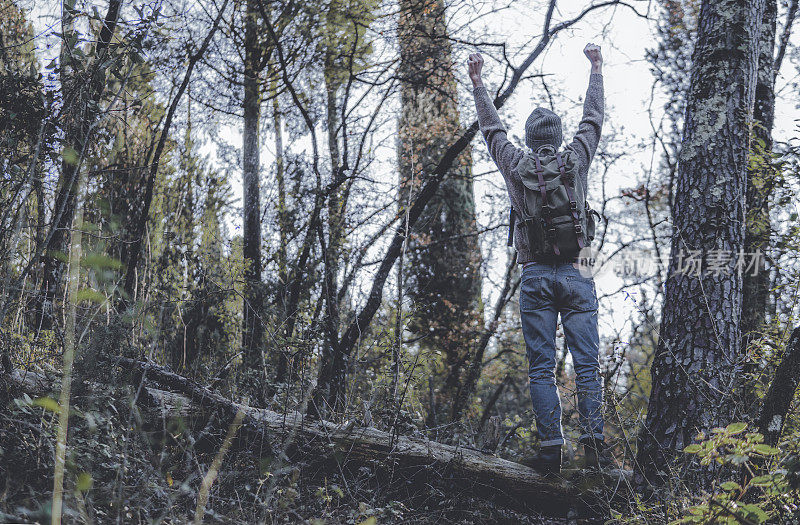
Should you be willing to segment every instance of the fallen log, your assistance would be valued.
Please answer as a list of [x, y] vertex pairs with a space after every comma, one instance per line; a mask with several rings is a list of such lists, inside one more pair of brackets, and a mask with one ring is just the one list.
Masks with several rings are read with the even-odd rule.
[[[339, 467], [367, 464], [391, 469], [393, 474], [424, 482], [443, 482], [446, 486], [525, 511], [532, 511], [556, 516], [596, 514], [616, 494], [627, 493], [629, 473], [622, 471], [607, 472], [600, 478], [579, 475], [570, 480], [555, 476], [546, 477], [523, 465], [477, 450], [434, 442], [420, 437], [400, 436], [372, 427], [357, 426], [353, 421], [341, 424], [322, 420], [311, 420], [296, 412], [281, 413], [239, 404], [155, 364], [122, 358], [117, 363], [131, 372], [138, 390], [137, 401], [154, 427], [160, 427], [166, 419], [178, 417], [201, 419], [207, 423], [211, 414], [219, 415], [218, 426], [225, 427], [239, 411], [243, 414], [240, 439], [274, 455], [284, 449], [308, 456], [334, 458]], [[40, 375], [16, 371], [3, 375], [5, 382], [32, 396], [41, 396], [58, 388]]]

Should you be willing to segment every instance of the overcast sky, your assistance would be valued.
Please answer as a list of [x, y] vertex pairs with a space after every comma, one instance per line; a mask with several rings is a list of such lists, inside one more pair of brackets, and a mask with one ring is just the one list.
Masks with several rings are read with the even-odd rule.
[[[647, 49], [655, 46], [655, 23], [641, 18], [624, 6], [595, 11], [569, 30], [559, 33], [529, 72], [547, 75], [546, 82], [558, 105], [555, 109], [563, 118], [565, 142], [570, 140], [581, 114], [581, 104], [589, 79], [589, 64], [582, 51], [587, 42], [594, 42], [602, 47], [606, 110], [605, 133], [614, 128], [618, 133], [618, 141], [634, 145], [652, 140], [651, 125], [647, 113], [653, 81], [645, 55]], [[513, 61], [517, 65], [532, 48], [542, 28], [544, 2], [515, 2], [505, 9], [505, 2], [477, 2], [474, 8], [460, 8], [449, 20], [455, 37], [480, 35], [485, 42], [505, 42], [509, 50], [517, 52]], [[795, 134], [795, 120], [800, 119], [794, 83], [797, 69], [796, 58], [787, 55], [777, 86], [776, 118], [774, 135], [777, 140], [785, 140]], [[485, 82], [491, 94], [497, 90], [502, 71], [498, 65], [499, 51], [493, 46], [469, 47], [456, 43], [455, 50], [464, 122], [471, 122], [475, 117], [464, 63], [469, 52], [481, 51], [486, 55]], [[539, 79], [531, 79], [523, 82], [500, 113], [513, 139], [522, 137], [524, 121], [534, 106], [548, 104], [548, 99]], [[492, 212], [507, 211], [502, 180], [491, 163], [476, 160], [475, 173], [486, 173], [477, 179], [475, 188], [480, 222], [485, 225], [492, 223]], [[613, 169], [606, 191], [613, 193], [621, 187], [630, 186], [643, 179], [648, 170], [658, 165], [658, 155], [650, 148], [642, 148]], [[36, 0], [31, 17], [37, 34], [36, 42], [43, 60], [54, 55], [56, 48], [46, 49], [46, 44], [55, 42], [60, 2], [52, 0]], [[636, 305], [630, 296], [621, 294], [601, 304], [601, 335], [610, 335], [623, 327]], [[497, 280], [506, 262], [505, 236], [502, 232], [502, 246], [488, 246], [485, 238], [482, 247], [484, 256], [490, 263], [488, 277]], [[574, 16], [588, 4], [578, 0], [562, 0], [554, 16], [554, 24]], [[598, 295], [615, 290], [621, 282], [612, 275], [606, 274], [597, 277]], [[242, 143], [239, 126], [225, 126], [218, 132], [236, 147]], [[271, 138], [265, 136], [261, 168], [271, 166]], [[230, 170], [235, 197], [242, 197], [237, 169]], [[381, 154], [380, 163], [395, 164], [394, 153], [387, 148]], [[662, 112], [663, 99], [659, 93], [653, 106], [657, 124]], [[597, 187], [590, 181], [589, 202], [598, 204]], [[649, 3], [645, 1], [632, 2], [640, 13], [647, 13]], [[480, 135], [472, 144], [475, 151], [486, 150]], [[239, 219], [233, 214], [230, 224], [234, 232], [238, 229]], [[496, 290], [487, 285], [484, 292], [488, 301]], [[207, 143], [204, 151], [213, 152], [213, 143]], [[106, 2], [95, 2], [102, 13]]]

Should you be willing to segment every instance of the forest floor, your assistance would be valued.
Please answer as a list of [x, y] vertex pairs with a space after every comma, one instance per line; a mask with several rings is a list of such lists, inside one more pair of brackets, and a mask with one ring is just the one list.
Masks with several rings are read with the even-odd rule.
[[[509, 523], [536, 524], [585, 523], [516, 510], [444, 482], [433, 482], [389, 477], [382, 469], [363, 464], [347, 465], [332, 455], [293, 453], [291, 461], [277, 464], [268, 455], [247, 447], [234, 447], [223, 459], [204, 509], [204, 522], [229, 523], [311, 523], [315, 524], [440, 523]], [[117, 395], [98, 395], [94, 391], [77, 388], [72, 401], [65, 487], [64, 514], [66, 522], [101, 523], [184, 523], [195, 519], [203, 480], [219, 451], [219, 432], [209, 423], [203, 428], [193, 428], [180, 418], [164, 419], [162, 428], [153, 428], [133, 402], [131, 387], [117, 386]], [[7, 387], [0, 389], [0, 471], [0, 521], [50, 522], [57, 408], [49, 397], [37, 399]]]

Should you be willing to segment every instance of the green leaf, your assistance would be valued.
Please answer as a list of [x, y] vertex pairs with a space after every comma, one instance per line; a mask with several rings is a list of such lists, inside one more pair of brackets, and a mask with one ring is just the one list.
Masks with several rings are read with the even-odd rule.
[[735, 482], [731, 481], [727, 481], [723, 483], [722, 482], [721, 487], [722, 489], [728, 491], [738, 490], [741, 488], [739, 484]]
[[77, 477], [75, 487], [77, 491], [84, 492], [88, 491], [92, 485], [92, 478], [90, 474], [86, 472], [81, 472]]
[[738, 434], [744, 431], [747, 427], [747, 423], [743, 422], [736, 422], [729, 424], [726, 428], [726, 433], [730, 435]]
[[84, 301], [88, 301], [97, 304], [103, 304], [106, 300], [106, 296], [102, 293], [98, 291], [94, 290], [90, 288], [82, 288], [76, 295], [76, 303], [80, 303]]
[[703, 449], [702, 448], [699, 444], [691, 444], [684, 448], [684, 452], [687, 453], [696, 453]]
[[740, 508], [748, 513], [748, 517], [757, 519], [758, 523], [762, 523], [768, 520], [769, 518], [768, 514], [762, 509], [758, 506], [754, 504], [743, 504]]
[[764, 455], [774, 455], [780, 452], [779, 450], [766, 444], [757, 444], [754, 448], [757, 453]]
[[753, 478], [750, 480], [750, 484], [757, 486], [761, 486], [769, 484], [771, 481], [771, 476], [767, 475], [761, 475], [763, 476], [758, 476]]
[[48, 255], [62, 262], [67, 263], [69, 262], [68, 256], [65, 252], [58, 250], [50, 250], [52, 251], [48, 251]]
[[77, 151], [71, 147], [68, 146], [63, 149], [62, 154], [63, 161], [68, 164], [73, 165], [77, 165], [79, 158]]
[[749, 460], [749, 456], [744, 454], [731, 454], [726, 457], [726, 459], [735, 465], [741, 465]]
[[55, 400], [49, 397], [42, 397], [35, 399], [32, 403], [32, 405], [41, 407], [52, 412], [56, 413], [60, 413], [60, 407], [59, 403]]
[[81, 258], [81, 266], [85, 268], [96, 269], [113, 269], [117, 270], [122, 267], [122, 263], [117, 259], [111, 257], [105, 254], [97, 253], [90, 253]]

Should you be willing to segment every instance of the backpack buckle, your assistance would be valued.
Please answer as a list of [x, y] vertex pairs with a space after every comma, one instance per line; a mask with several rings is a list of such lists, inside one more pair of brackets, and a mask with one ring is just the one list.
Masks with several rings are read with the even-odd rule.
[[579, 234], [583, 232], [582, 227], [580, 224], [575, 224], [574, 226], [575, 232]]
[[576, 201], [570, 201], [570, 206], [571, 210], [576, 211], [578, 210], [578, 206]]

